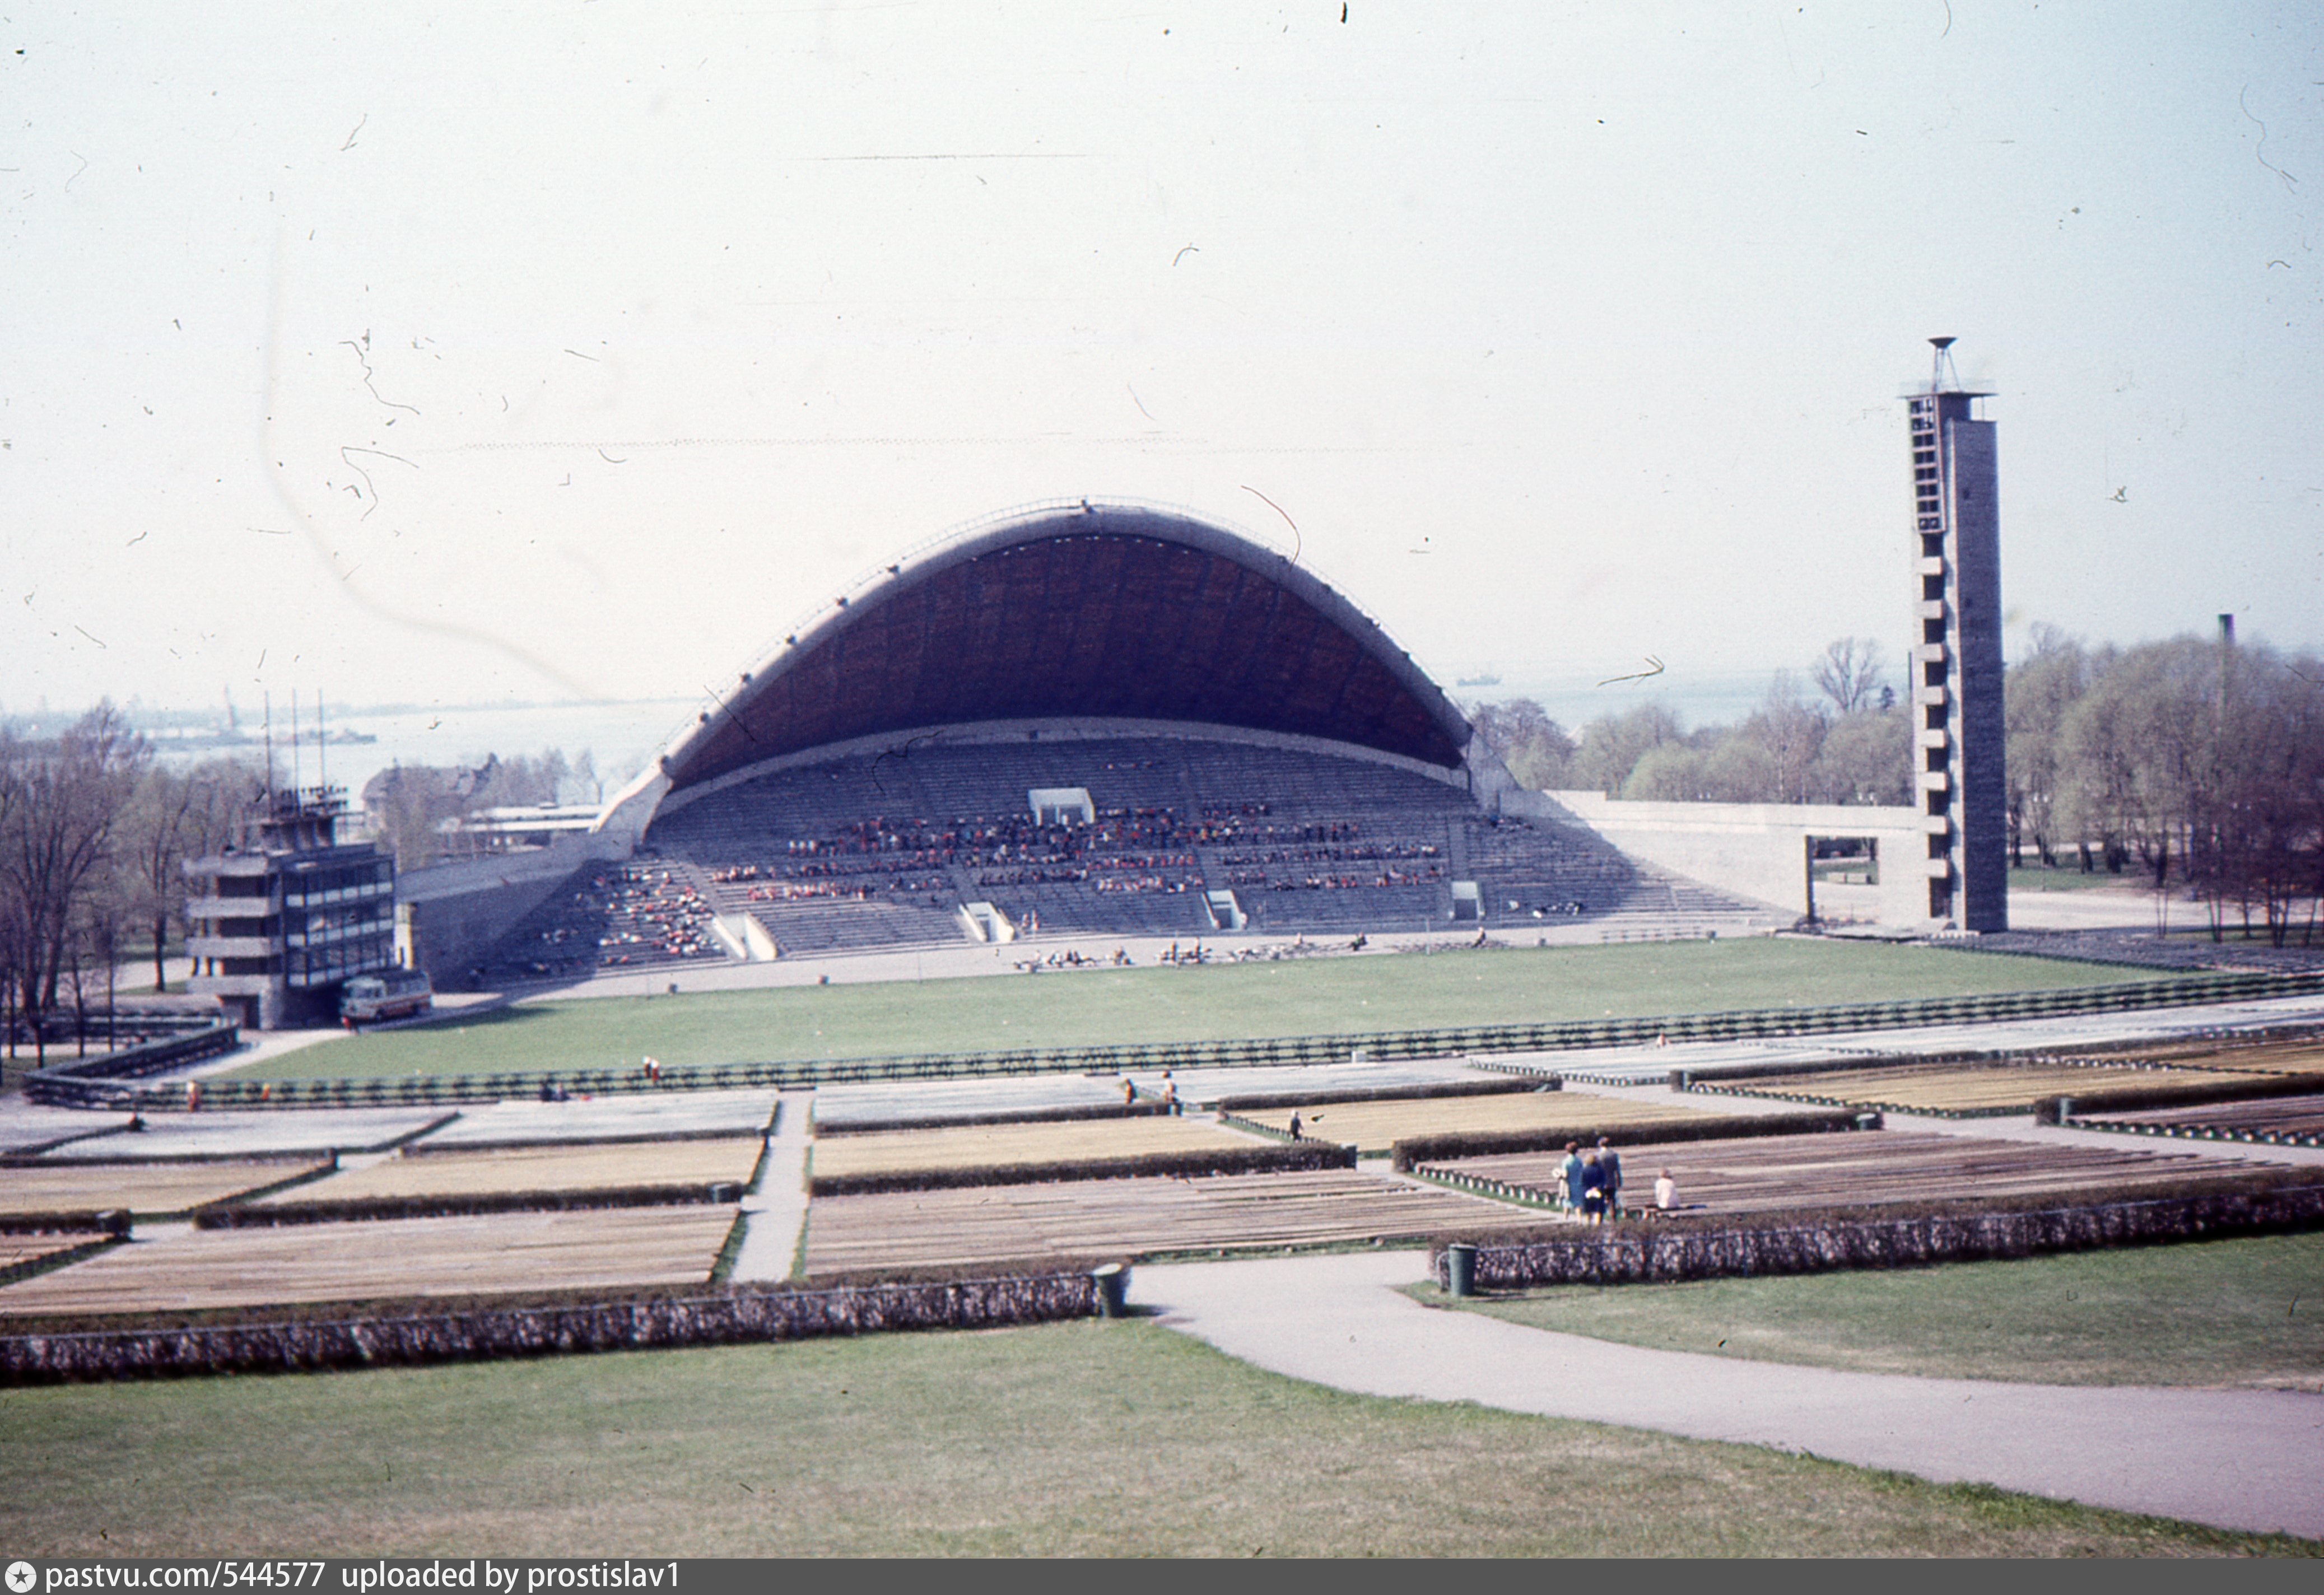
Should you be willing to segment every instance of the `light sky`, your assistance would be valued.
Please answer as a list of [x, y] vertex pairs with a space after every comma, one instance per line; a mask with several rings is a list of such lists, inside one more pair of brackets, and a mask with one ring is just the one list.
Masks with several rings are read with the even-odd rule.
[[1089, 494], [1176, 503], [1294, 550], [1438, 673], [1580, 678], [1664, 659], [1674, 681], [1805, 663], [1842, 633], [1907, 645], [1909, 493], [1902, 401], [1941, 332], [2000, 429], [2005, 590], [2014, 650], [2034, 621], [2120, 642], [2211, 627], [2217, 612], [2285, 645], [2324, 641], [2324, 12], [2311, 5], [82, 5], [0, 3], [0, 712], [125, 697], [184, 707], [300, 691], [352, 704], [655, 696], [722, 691], [801, 617], [908, 547], [1010, 505]]

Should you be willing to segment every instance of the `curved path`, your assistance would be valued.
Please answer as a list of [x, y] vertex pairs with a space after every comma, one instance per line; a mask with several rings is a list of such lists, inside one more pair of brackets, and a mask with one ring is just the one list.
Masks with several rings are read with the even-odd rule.
[[2225, 1527], [2324, 1536], [2324, 1396], [2279, 1391], [2024, 1385], [1854, 1373], [1637, 1348], [1511, 1324], [1480, 1314], [1427, 1308], [1393, 1288], [1428, 1277], [1425, 1254], [1399, 1251], [1139, 1268], [1130, 1299], [1231, 1356], [1273, 1371], [1357, 1393], [1451, 1401], [1775, 1447], [1948, 1482], [1962, 1480]]

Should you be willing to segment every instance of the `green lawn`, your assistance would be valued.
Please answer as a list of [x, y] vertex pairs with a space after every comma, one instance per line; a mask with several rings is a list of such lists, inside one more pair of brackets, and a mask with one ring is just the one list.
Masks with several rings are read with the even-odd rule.
[[2324, 1390], [2324, 1234], [2232, 1240], [1931, 1268], [1610, 1287], [1560, 1287], [1507, 1297], [1472, 1298], [1473, 1310], [1526, 1324], [1649, 1347], [1874, 1372], [2068, 1384], [2264, 1385]]
[[2151, 980], [2150, 970], [1871, 944], [1757, 938], [1582, 948], [1512, 949], [1184, 968], [1161, 968], [526, 1003], [458, 1022], [367, 1036], [300, 1050], [235, 1072], [247, 1078], [364, 1077], [635, 1066], [649, 1053], [670, 1065], [1137, 1042], [1284, 1036], [1868, 1001]]
[[2215, 1531], [1971, 1487], [1944, 1487], [1779, 1452], [1479, 1409], [1355, 1397], [1267, 1374], [1149, 1323], [1087, 1322], [1037, 1328], [327, 1374], [0, 1390], [0, 1543], [11, 1556], [1067, 1554], [1249, 1555], [2150, 1555], [2324, 1552], [2313, 1543]]
[[2078, 866], [2051, 868], [2035, 865], [2009, 868], [2007, 874], [2007, 888], [2014, 892], [2103, 890], [2126, 890], [2151, 894], [2152, 876], [2135, 866], [2116, 875], [2101, 869], [2084, 873]]

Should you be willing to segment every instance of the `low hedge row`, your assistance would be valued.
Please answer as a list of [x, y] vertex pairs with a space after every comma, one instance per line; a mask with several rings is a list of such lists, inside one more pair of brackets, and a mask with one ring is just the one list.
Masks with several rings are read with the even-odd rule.
[[81, 1243], [0, 1267], [0, 1286], [77, 1262], [127, 1240], [129, 1232], [124, 1229], [95, 1235]]
[[2060, 1124], [2061, 1102], [2071, 1102], [2093, 1115], [2157, 1108], [2205, 1105], [2228, 1102], [2324, 1093], [2324, 1074], [2275, 1075], [2261, 1079], [2223, 1080], [2215, 1084], [2193, 1083], [2111, 1090], [2088, 1095], [2071, 1093], [2039, 1099], [2033, 1106], [2036, 1123]]
[[458, 1140], [445, 1142], [424, 1139], [403, 1146], [400, 1152], [405, 1158], [471, 1153], [679, 1142], [739, 1139], [752, 1137], [764, 1139], [772, 1133], [771, 1125], [743, 1128], [664, 1131], [648, 1130], [632, 1133], [567, 1138], [524, 1137], [486, 1140]]
[[810, 1195], [818, 1197], [1133, 1177], [1190, 1177], [1355, 1167], [1355, 1148], [1336, 1144], [1309, 1141], [1278, 1146], [1223, 1148], [1185, 1153], [1161, 1153], [1088, 1160], [899, 1171], [847, 1176], [816, 1176], [809, 1182]]
[[1470, 1157], [1563, 1148], [1570, 1140], [1591, 1147], [1601, 1137], [1616, 1147], [1645, 1144], [1850, 1130], [1878, 1127], [1879, 1116], [1851, 1109], [1716, 1117], [1670, 1122], [1495, 1131], [1449, 1132], [1399, 1140], [1391, 1145], [1391, 1168], [1407, 1172], [1416, 1165]]
[[[2314, 1228], [2324, 1224], [2324, 1183], [2307, 1183], [2007, 1211], [1933, 1212], [1846, 1219], [1729, 1220], [1697, 1225], [1630, 1224], [1512, 1244], [1477, 1246], [1476, 1283], [1488, 1288], [1671, 1282], [1760, 1275], [1784, 1275], [1987, 1259]], [[1450, 1286], [1442, 1249], [1433, 1255], [1438, 1283]]]
[[1133, 1103], [1103, 1103], [1029, 1110], [1019, 1112], [968, 1113], [879, 1120], [852, 1120], [838, 1123], [816, 1122], [814, 1133], [818, 1139], [858, 1134], [1010, 1124], [1074, 1121], [1162, 1116], [1168, 1114], [1168, 1105], [1157, 1100], [1141, 1100]]
[[580, 1211], [631, 1207], [739, 1203], [746, 1186], [740, 1181], [656, 1185], [591, 1189], [473, 1193], [420, 1196], [394, 1196], [276, 1203], [229, 1203], [198, 1209], [192, 1221], [198, 1229], [215, 1230], [273, 1227], [332, 1222], [484, 1215], [507, 1212]]
[[126, 1235], [132, 1227], [132, 1214], [128, 1209], [113, 1209], [0, 1214], [0, 1234], [55, 1234], [99, 1233]]
[[1495, 1080], [1480, 1080], [1423, 1084], [1248, 1094], [1221, 1098], [1215, 1105], [1220, 1111], [1242, 1112], [1298, 1107], [1321, 1106], [1393, 1100], [1423, 1100], [1441, 1098], [1509, 1094], [1561, 1089], [1562, 1082], [1553, 1074], [1535, 1077], [1514, 1076]]
[[613, 1301], [540, 1307], [484, 1307], [403, 1316], [102, 1331], [0, 1337], [0, 1384], [14, 1385], [182, 1375], [299, 1371], [377, 1365], [420, 1364], [613, 1351], [780, 1341], [916, 1329], [968, 1329], [1091, 1316], [1098, 1310], [1098, 1289], [1090, 1274], [1051, 1274], [931, 1284], [897, 1283], [826, 1289], [764, 1291], [680, 1298]]

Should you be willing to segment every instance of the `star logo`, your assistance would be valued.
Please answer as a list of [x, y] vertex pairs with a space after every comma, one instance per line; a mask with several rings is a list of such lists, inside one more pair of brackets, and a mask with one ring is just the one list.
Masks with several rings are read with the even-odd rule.
[[6, 1587], [12, 1595], [28, 1595], [37, 1581], [36, 1569], [29, 1562], [18, 1560], [11, 1563], [6, 1569], [5, 1577]]

